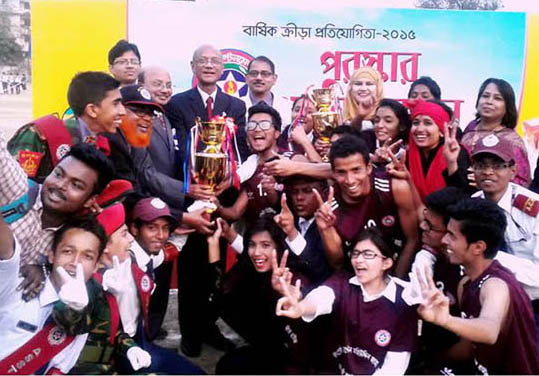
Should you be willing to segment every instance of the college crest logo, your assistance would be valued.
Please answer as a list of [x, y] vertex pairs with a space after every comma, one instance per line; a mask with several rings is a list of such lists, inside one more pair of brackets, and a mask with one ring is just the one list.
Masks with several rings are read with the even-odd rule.
[[70, 150], [70, 146], [67, 144], [62, 144], [57, 148], [56, 153], [56, 155], [58, 159], [62, 159]]
[[67, 336], [66, 337], [66, 332], [58, 326], [54, 326], [50, 331], [48, 335], [47, 339], [50, 345], [59, 345], [64, 342]]
[[376, 332], [374, 338], [377, 345], [383, 347], [387, 346], [390, 343], [391, 339], [391, 335], [388, 330], [381, 329]]
[[141, 280], [140, 283], [141, 288], [144, 292], [148, 292], [150, 290], [151, 286], [150, 279], [148, 276], [149, 275], [144, 275]]
[[[248, 89], [246, 82], [247, 67], [248, 67], [249, 62], [255, 58], [247, 52], [236, 49], [220, 49], [223, 57], [224, 70], [217, 84], [223, 92], [229, 95], [237, 97], [243, 97], [247, 95]], [[197, 83], [196, 77], [193, 77], [192, 86], [195, 87]]]

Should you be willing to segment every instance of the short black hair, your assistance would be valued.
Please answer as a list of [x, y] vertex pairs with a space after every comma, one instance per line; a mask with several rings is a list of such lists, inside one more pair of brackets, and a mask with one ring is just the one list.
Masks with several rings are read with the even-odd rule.
[[345, 136], [336, 141], [332, 143], [331, 148], [329, 153], [329, 157], [332, 169], [334, 168], [335, 159], [340, 158], [345, 158], [355, 154], [361, 154], [363, 158], [365, 164], [369, 164], [369, 151], [368, 147], [365, 142], [361, 139], [357, 137], [349, 135], [345, 135]]
[[68, 89], [67, 97], [69, 105], [72, 109], [75, 116], [79, 117], [83, 115], [86, 107], [89, 104], [99, 105], [106, 96], [109, 91], [119, 88], [120, 84], [121, 83], [107, 73], [96, 71], [78, 72], [72, 79]]
[[99, 239], [98, 259], [103, 252], [108, 240], [106, 233], [104, 229], [101, 224], [99, 224], [94, 215], [90, 215], [83, 217], [75, 217], [67, 222], [55, 232], [53, 239], [52, 248], [53, 252], [55, 252], [59, 244], [62, 240], [66, 232], [72, 229], [80, 229], [89, 232], [93, 234]]
[[383, 107], [387, 107], [391, 109], [397, 118], [399, 123], [398, 125], [399, 133], [398, 137], [406, 142], [408, 139], [409, 132], [411, 128], [411, 119], [408, 111], [406, 107], [401, 103], [399, 101], [387, 98], [383, 98], [378, 106], [377, 110]]
[[464, 236], [468, 243], [483, 241], [486, 243], [485, 258], [491, 259], [495, 257], [499, 247], [502, 245], [507, 224], [506, 216], [501, 208], [495, 203], [485, 199], [477, 198], [467, 198], [449, 207], [449, 214], [450, 218], [460, 222], [460, 231]]
[[[497, 87], [505, 102], [506, 111], [502, 120], [502, 125], [513, 130], [517, 124], [518, 114], [516, 106], [515, 94], [513, 89], [511, 85], [506, 81], [502, 79], [493, 78], [489, 78], [481, 84], [478, 94], [476, 102], [476, 108], [481, 97], [487, 86], [492, 83]], [[476, 119], [479, 119], [479, 113], [476, 114]]]
[[436, 82], [435, 80], [428, 76], [422, 76], [416, 80], [412, 83], [408, 93], [408, 97], [409, 99], [414, 88], [418, 85], [423, 85], [427, 86], [433, 97], [439, 100], [441, 100], [441, 90], [439, 86]]
[[278, 111], [264, 102], [260, 102], [255, 105], [249, 108], [248, 115], [248, 120], [254, 115], [258, 113], [264, 113], [269, 114], [272, 118], [272, 122], [275, 129], [280, 130], [282, 123], [281, 117]]
[[94, 146], [86, 143], [80, 142], [71, 147], [70, 151], [62, 158], [62, 160], [70, 156], [82, 162], [97, 172], [98, 178], [97, 184], [94, 188], [93, 194], [99, 194], [114, 177], [116, 172], [114, 166], [108, 157], [106, 156]]
[[449, 223], [449, 207], [456, 204], [462, 200], [469, 197], [465, 192], [458, 188], [454, 187], [446, 187], [431, 193], [425, 197], [425, 204], [428, 209], [438, 215], [442, 217], [445, 224]]
[[349, 135], [361, 138], [361, 131], [351, 126], [347, 125], [339, 125], [338, 127], [334, 128], [331, 132], [331, 136], [336, 135], [340, 135], [342, 136]]
[[267, 57], [262, 55], [256, 57], [252, 60], [250, 61], [248, 65], [247, 70], [250, 71], [252, 63], [256, 61], [258, 61], [266, 63], [270, 66], [270, 69], [273, 74], [275, 74], [275, 64]]
[[117, 42], [109, 51], [108, 56], [108, 61], [110, 65], [113, 65], [115, 59], [121, 56], [128, 51], [132, 51], [136, 55], [139, 60], [141, 60], [141, 56], [139, 52], [138, 47], [134, 44], [122, 39]]

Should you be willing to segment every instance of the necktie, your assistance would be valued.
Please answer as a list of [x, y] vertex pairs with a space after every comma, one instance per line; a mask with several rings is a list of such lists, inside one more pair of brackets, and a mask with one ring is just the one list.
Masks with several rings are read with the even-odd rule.
[[155, 281], [155, 276], [153, 264], [153, 259], [150, 258], [150, 259], [146, 266], [146, 272], [150, 277], [153, 280], [151, 281]]
[[207, 108], [208, 120], [209, 121], [213, 118], [212, 107], [213, 102], [213, 98], [210, 96], [209, 96], [206, 101]]
[[303, 218], [299, 218], [298, 222], [299, 228], [300, 226], [300, 231], [303, 237], [307, 231], [309, 226], [309, 222], [307, 219]]

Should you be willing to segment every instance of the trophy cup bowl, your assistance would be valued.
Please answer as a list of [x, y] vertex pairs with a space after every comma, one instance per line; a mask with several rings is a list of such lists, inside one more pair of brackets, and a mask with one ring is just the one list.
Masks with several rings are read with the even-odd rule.
[[197, 180], [198, 184], [209, 186], [212, 190], [224, 180], [226, 176], [226, 156], [224, 153], [204, 152], [195, 153], [195, 170], [197, 174]]
[[312, 114], [313, 121], [315, 134], [321, 141], [326, 143], [330, 143], [330, 139], [332, 131], [339, 125], [339, 117], [337, 112], [317, 112]]
[[205, 153], [219, 153], [220, 149], [225, 137], [225, 128], [226, 124], [224, 118], [221, 120], [214, 120], [207, 122], [203, 122], [200, 118], [196, 118], [196, 123], [201, 140], [206, 144]]
[[319, 111], [323, 112], [327, 112], [331, 106], [334, 100], [333, 90], [329, 88], [323, 89], [314, 89], [312, 92], [312, 99], [315, 103]]

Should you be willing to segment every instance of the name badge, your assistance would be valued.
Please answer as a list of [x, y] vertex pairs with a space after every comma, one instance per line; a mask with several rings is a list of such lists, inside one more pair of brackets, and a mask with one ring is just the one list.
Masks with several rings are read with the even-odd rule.
[[24, 321], [18, 321], [16, 327], [22, 329], [26, 331], [32, 332], [32, 333], [37, 331], [37, 326]]

